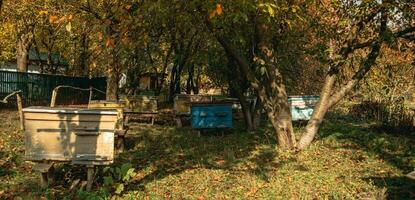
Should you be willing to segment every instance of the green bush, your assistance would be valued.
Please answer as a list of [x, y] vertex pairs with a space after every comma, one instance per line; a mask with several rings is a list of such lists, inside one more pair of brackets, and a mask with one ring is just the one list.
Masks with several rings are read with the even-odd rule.
[[132, 181], [136, 174], [135, 170], [130, 163], [126, 163], [119, 167], [106, 167], [103, 169], [104, 177], [103, 176], [104, 187], [108, 189], [109, 191], [113, 191], [117, 194], [120, 195], [125, 189], [128, 184]]

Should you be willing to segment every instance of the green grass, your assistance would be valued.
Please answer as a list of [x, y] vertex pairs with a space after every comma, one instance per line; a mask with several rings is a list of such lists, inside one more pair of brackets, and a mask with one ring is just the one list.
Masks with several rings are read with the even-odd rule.
[[244, 132], [240, 124], [231, 132], [225, 134], [207, 133], [199, 137], [189, 128], [177, 129], [173, 127], [147, 126], [131, 129], [127, 138], [127, 151], [118, 156], [112, 167], [120, 166], [125, 163], [131, 163], [135, 169], [136, 174], [131, 182], [126, 185], [124, 192], [117, 196], [113, 190], [103, 187], [102, 172], [97, 173], [98, 179], [95, 186], [96, 192], [69, 191], [69, 186], [74, 179], [85, 177], [84, 171], [80, 167], [61, 166], [58, 171], [58, 182], [48, 190], [40, 190], [37, 185], [37, 175], [31, 169], [31, 165], [21, 160], [24, 151], [21, 133], [16, 130], [18, 118], [3, 112], [0, 120], [8, 122], [1, 124], [0, 147], [1, 156], [0, 168], [7, 173], [0, 172], [0, 179], [5, 180], [0, 183], [0, 197], [10, 198], [20, 196], [24, 199], [31, 197], [63, 198], [96, 199], [122, 198], [127, 199], [300, 199], [373, 199], [386, 195], [390, 199], [415, 199], [415, 184], [402, 176], [415, 168], [415, 138], [413, 134], [396, 134], [373, 131], [370, 124], [347, 119], [331, 118], [325, 123], [316, 140], [309, 149], [296, 154], [278, 151], [272, 131], [266, 124], [256, 133]]

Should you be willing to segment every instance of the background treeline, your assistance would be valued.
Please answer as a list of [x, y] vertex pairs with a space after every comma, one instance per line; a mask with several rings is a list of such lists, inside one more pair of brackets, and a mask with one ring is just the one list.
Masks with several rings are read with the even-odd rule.
[[[133, 93], [137, 85], [137, 77], [144, 73], [155, 73], [157, 82], [156, 95], [165, 92], [170, 100], [177, 94], [182, 92], [198, 94], [201, 87], [217, 87], [240, 99], [248, 129], [254, 130], [257, 125], [257, 111], [264, 109], [275, 130], [282, 148], [304, 148], [312, 141], [327, 111], [346, 98], [347, 103], [358, 103], [355, 108], [347, 107], [349, 113], [368, 113], [370, 109], [382, 110], [383, 114], [366, 114], [386, 123], [409, 123], [404, 104], [405, 97], [413, 93], [415, 76], [414, 57], [415, 8], [412, 0], [318, 1], [245, 1], [233, 0], [229, 1], [133, 0], [89, 0], [73, 1], [8, 0], [1, 1], [0, 48], [0, 63], [16, 62], [19, 71], [27, 71], [27, 56], [31, 49], [47, 53], [48, 59], [41, 67], [42, 72], [53, 74], [59, 71], [51, 55], [58, 54], [70, 62], [66, 74], [76, 76], [107, 76], [107, 99], [116, 99], [120, 93], [118, 85], [122, 73], [127, 74], [127, 84], [122, 93]], [[317, 106], [316, 111], [299, 141], [294, 138], [286, 95], [301, 95], [305, 94], [321, 95], [321, 99]], [[258, 97], [259, 106], [254, 110], [244, 102], [247, 94]], [[359, 107], [361, 102], [365, 102], [364, 106]]]

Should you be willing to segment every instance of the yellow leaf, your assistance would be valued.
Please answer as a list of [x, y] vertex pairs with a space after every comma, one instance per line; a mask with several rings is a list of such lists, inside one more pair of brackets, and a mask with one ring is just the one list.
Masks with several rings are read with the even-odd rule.
[[68, 32], [71, 32], [71, 27], [72, 29], [71, 22], [70, 22], [65, 26], [67, 27], [65, 27]]
[[42, 15], [47, 15], [48, 13], [48, 11], [46, 10], [43, 10], [39, 11], [39, 14]]
[[275, 13], [274, 9], [269, 5], [267, 6], [268, 10], [268, 14], [269, 13], [271, 17], [274, 17]]

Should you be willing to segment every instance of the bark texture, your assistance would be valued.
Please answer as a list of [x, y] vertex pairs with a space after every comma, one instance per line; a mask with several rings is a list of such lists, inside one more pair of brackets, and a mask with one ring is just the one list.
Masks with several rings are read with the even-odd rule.
[[[314, 139], [328, 110], [335, 105], [351, 91], [353, 90], [360, 80], [362, 80], [365, 76], [375, 64], [377, 58], [380, 52], [383, 39], [383, 34], [385, 33], [387, 24], [387, 13], [382, 12], [378, 40], [372, 43], [370, 52], [366, 58], [352, 78], [343, 85], [342, 85], [338, 91], [333, 94], [332, 95], [332, 91], [338, 72], [337, 68], [340, 66], [333, 67], [329, 72], [326, 77], [325, 83], [321, 92], [319, 100], [314, 109], [313, 114], [307, 125], [303, 134], [298, 144], [298, 149], [301, 150], [307, 148], [311, 143]], [[341, 52], [343, 57], [347, 57], [348, 54], [352, 52], [355, 47], [351, 47], [346, 45]], [[354, 40], [353, 38], [349, 40]]]
[[17, 52], [16, 56], [17, 66], [17, 71], [22, 72], [27, 72], [28, 68], [29, 56], [29, 50], [31, 45], [33, 41], [34, 36], [33, 32], [29, 31], [30, 32], [20, 34], [19, 38], [18, 36], [17, 47]]

